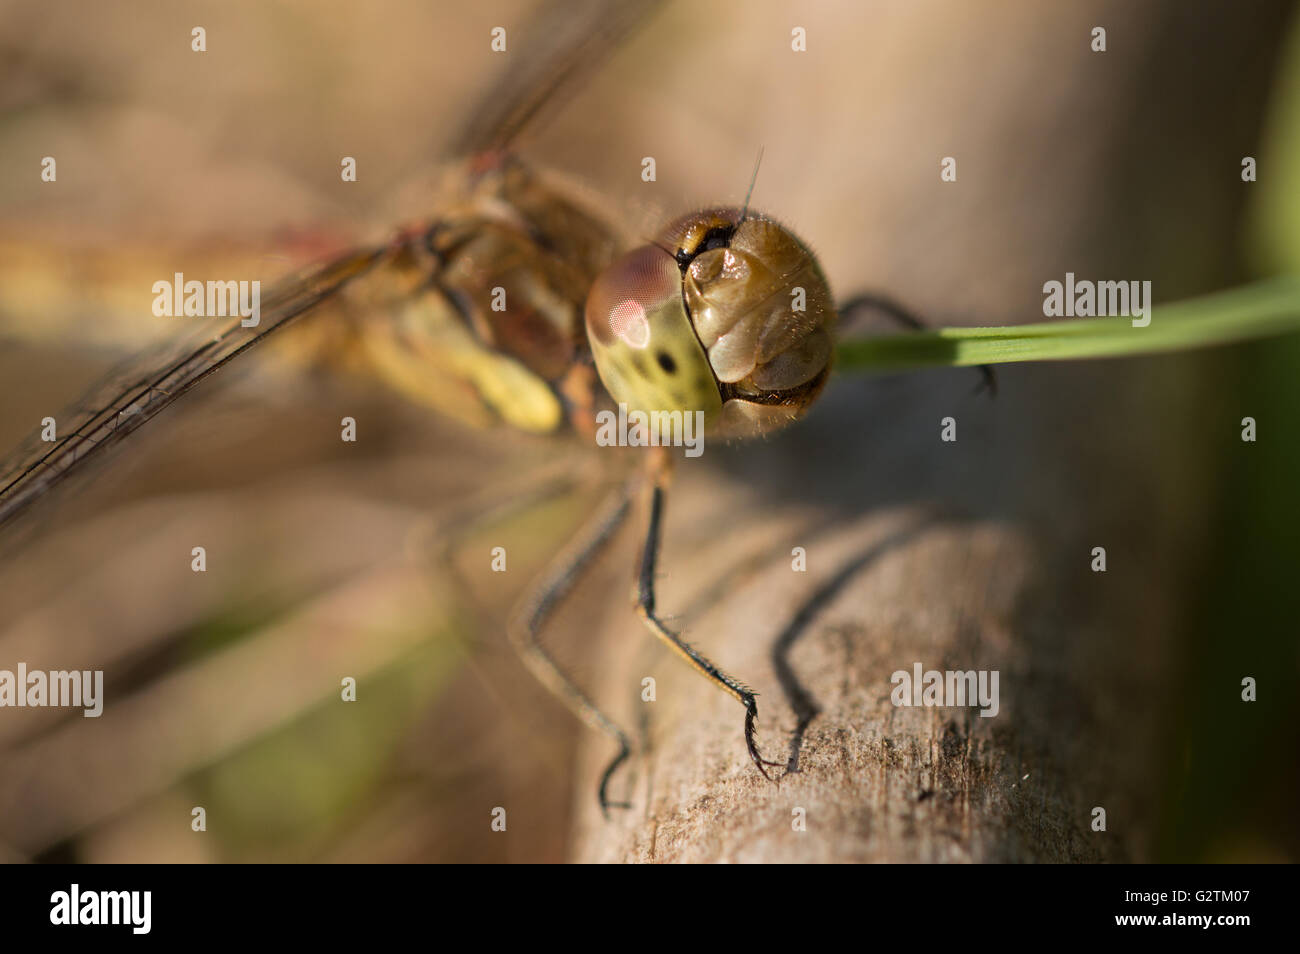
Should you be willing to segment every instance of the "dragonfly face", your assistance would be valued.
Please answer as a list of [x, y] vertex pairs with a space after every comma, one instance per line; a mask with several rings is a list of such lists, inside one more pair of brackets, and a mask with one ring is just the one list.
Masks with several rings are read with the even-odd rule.
[[613, 398], [643, 412], [702, 411], [713, 432], [723, 436], [750, 436], [769, 432], [795, 420], [812, 404], [828, 377], [835, 310], [827, 283], [814, 257], [790, 231], [763, 215], [719, 208], [689, 215], [667, 226], [659, 241], [628, 253], [599, 276], [586, 303], [586, 324], [601, 377]]

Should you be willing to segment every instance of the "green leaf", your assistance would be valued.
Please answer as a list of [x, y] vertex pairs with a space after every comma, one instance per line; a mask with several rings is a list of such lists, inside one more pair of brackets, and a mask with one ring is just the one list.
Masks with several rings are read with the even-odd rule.
[[1135, 328], [1128, 317], [1078, 319], [999, 327], [946, 328], [928, 332], [840, 341], [836, 349], [837, 372], [888, 371], [929, 366], [963, 366], [1012, 362], [1131, 356], [1230, 344], [1260, 338], [1300, 332], [1300, 277], [1284, 276], [1180, 302], [1153, 306], [1147, 326]]

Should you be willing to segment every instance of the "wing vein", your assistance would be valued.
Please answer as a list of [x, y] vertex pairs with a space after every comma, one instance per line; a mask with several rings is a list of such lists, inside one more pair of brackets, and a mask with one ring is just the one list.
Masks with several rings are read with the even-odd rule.
[[321, 266], [309, 276], [281, 284], [268, 296], [267, 314], [254, 331], [237, 319], [211, 339], [157, 371], [132, 376], [126, 384], [110, 384], [116, 394], [106, 401], [102, 398], [106, 385], [100, 384], [79, 405], [84, 419], [66, 436], [47, 449], [37, 435], [0, 467], [0, 527], [13, 519], [84, 462], [125, 438], [212, 374], [308, 312], [352, 280], [371, 269], [394, 248], [390, 245], [352, 253]]

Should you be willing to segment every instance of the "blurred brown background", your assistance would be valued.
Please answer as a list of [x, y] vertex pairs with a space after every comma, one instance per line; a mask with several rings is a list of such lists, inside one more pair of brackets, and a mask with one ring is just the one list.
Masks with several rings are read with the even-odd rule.
[[[788, 794], [761, 786], [697, 819], [658, 772], [737, 779], [746, 766], [732, 703], [679, 676], [627, 611], [632, 548], [611, 553], [558, 636], [577, 673], [626, 720], [655, 719], [653, 755], [631, 771], [638, 809], [605, 828], [591, 816], [603, 740], [589, 738], [521, 672], [501, 634], [504, 607], [591, 502], [581, 493], [487, 531], [459, 551], [468, 588], [428, 569], [430, 527], [468, 494], [524, 478], [584, 452], [512, 436], [465, 434], [362, 384], [282, 375], [273, 348], [147, 427], [109, 467], [47, 508], [0, 567], [0, 665], [105, 667], [112, 705], [100, 721], [10, 710], [0, 717], [0, 848], [13, 860], [542, 860], [644, 857], [648, 831], [677, 831], [681, 857], [819, 858], [852, 841], [875, 859], [1295, 860], [1295, 695], [1294, 600], [1286, 583], [1298, 521], [1281, 488], [1297, 468], [1283, 434], [1296, 393], [1274, 384], [1295, 352], [1264, 345], [1209, 354], [1104, 364], [1003, 369], [998, 401], [972, 400], [969, 371], [839, 382], [807, 424], [758, 447], [713, 451], [680, 475], [668, 525], [663, 605], [706, 650], [761, 690], [775, 750], [795, 722], [770, 659], [773, 643], [808, 596], [918, 514], [948, 513], [937, 539], [863, 568], [800, 640], [805, 679], [845, 640], [871, 647], [851, 672], [994, 662], [1020, 681], [1004, 724], [957, 724], [954, 738], [985, 755], [987, 798], [876, 811], [797, 845], [767, 844], [749, 854], [699, 835], [727, 818], [788, 829]], [[838, 294], [885, 289], [937, 324], [1022, 322], [1041, 316], [1041, 283], [1062, 273], [1153, 280], [1157, 300], [1172, 300], [1242, 280], [1251, 195], [1239, 180], [1240, 158], [1260, 147], [1291, 6], [1172, 3], [670, 4], [520, 145], [526, 158], [563, 170], [614, 205], [635, 234], [693, 204], [742, 201], [759, 147], [765, 150], [754, 201], [810, 241]], [[124, 353], [159, 335], [148, 285], [213, 254], [250, 255], [274, 275], [321, 246], [374, 237], [433, 213], [430, 184], [441, 149], [496, 73], [530, 51], [525, 4], [321, 3], [94, 3], [4, 4], [0, 17], [0, 238], [80, 277], [88, 257], [115, 255], [105, 280], [139, 273], [140, 309], [98, 319], [81, 281], [5, 288], [0, 439], [13, 444]], [[805, 742], [814, 781], [839, 731], [861, 733], [866, 752], [892, 738], [952, 740], [946, 725], [878, 726], [850, 691], [823, 713]], [[1277, 440], [1243, 463], [1237, 421], [1258, 408]], [[806, 538], [822, 541], [816, 573], [792, 580], [780, 556]], [[649, 670], [662, 680], [663, 710], [636, 710], [633, 689]], [[719, 741], [707, 759], [673, 733], [694, 719]], [[1244, 673], [1271, 683], [1246, 716], [1235, 699]], [[962, 421], [958, 448], [937, 447], [937, 419], [952, 412]], [[1087, 810], [1112, 805], [1112, 836], [1089, 840]], [[1085, 570], [1095, 541], [1107, 540], [1112, 570], [1101, 580]], [[363, 423], [359, 445], [339, 445], [336, 422], [347, 413]], [[361, 678], [361, 703], [337, 703], [340, 673]], [[488, 547], [511, 553], [505, 577], [485, 573]], [[1041, 787], [1019, 802], [1009, 791], [1023, 767]], [[489, 53], [489, 28], [510, 30], [510, 53]], [[509, 835], [488, 831], [494, 805], [509, 806]], [[899, 778], [934, 770], [924, 744]], [[190, 546], [208, 546], [209, 572], [189, 572]], [[191, 806], [208, 807], [208, 835], [188, 831]], [[939, 182], [939, 159], [958, 157], [958, 183]], [[43, 155], [58, 157], [58, 184], [38, 180]], [[341, 156], [358, 158], [359, 182], [339, 181]], [[1108, 28], [1108, 53], [1088, 50], [1094, 25]], [[793, 25], [808, 29], [808, 53], [790, 52]], [[193, 26], [207, 28], [207, 53], [189, 51]], [[639, 180], [644, 155], [657, 157], [658, 182]], [[753, 593], [774, 593], [779, 603], [756, 615]]]

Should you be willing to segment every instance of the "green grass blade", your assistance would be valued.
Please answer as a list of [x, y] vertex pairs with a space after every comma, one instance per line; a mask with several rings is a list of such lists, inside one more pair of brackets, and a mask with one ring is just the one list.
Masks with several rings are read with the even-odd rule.
[[836, 350], [837, 372], [888, 371], [929, 366], [963, 366], [1015, 362], [1132, 356], [1228, 344], [1266, 337], [1300, 332], [1300, 276], [1272, 279], [1181, 302], [1153, 306], [1147, 327], [1134, 327], [1129, 318], [1119, 317], [1063, 320], [1015, 326], [955, 328], [893, 336], [854, 339], [838, 343]]

